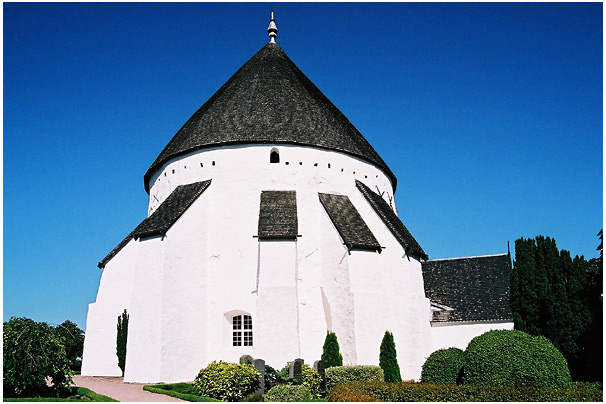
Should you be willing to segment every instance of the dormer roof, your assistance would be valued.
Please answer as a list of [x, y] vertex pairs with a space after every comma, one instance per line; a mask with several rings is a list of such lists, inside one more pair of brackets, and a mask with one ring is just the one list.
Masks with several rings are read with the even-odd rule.
[[213, 96], [200, 107], [175, 135], [151, 165], [144, 177], [145, 188], [148, 193], [151, 176], [170, 160], [199, 149], [228, 145], [249, 144], [285, 144], [309, 146], [338, 151], [357, 157], [377, 166], [391, 179], [394, 190], [396, 186], [396, 178], [383, 160], [365, 138], [332, 102], [312, 83], [275, 42], [270, 42], [261, 49], [232, 76]]

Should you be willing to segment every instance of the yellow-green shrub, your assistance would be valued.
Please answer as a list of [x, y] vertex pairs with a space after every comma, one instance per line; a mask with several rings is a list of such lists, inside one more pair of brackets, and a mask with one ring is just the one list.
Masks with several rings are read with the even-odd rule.
[[266, 397], [266, 401], [277, 402], [295, 402], [312, 401], [312, 395], [308, 387], [301, 385], [276, 385], [269, 390]]
[[360, 365], [356, 366], [344, 366], [332, 367], [325, 370], [326, 380], [326, 388], [329, 390], [337, 385], [354, 382], [384, 381], [384, 373], [382, 368], [378, 366], [364, 365]]
[[194, 382], [194, 387], [199, 391], [200, 395], [227, 401], [238, 401], [255, 391], [259, 384], [259, 379], [260, 375], [253, 365], [221, 362], [213, 362], [200, 371]]

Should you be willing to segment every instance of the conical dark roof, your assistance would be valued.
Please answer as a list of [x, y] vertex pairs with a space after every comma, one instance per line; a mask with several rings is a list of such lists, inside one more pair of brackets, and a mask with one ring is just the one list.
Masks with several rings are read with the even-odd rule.
[[144, 178], [146, 191], [151, 175], [169, 160], [198, 149], [223, 145], [244, 144], [267, 144], [280, 143], [311, 146], [344, 152], [372, 163], [381, 169], [391, 179], [395, 190], [396, 178], [383, 160], [363, 136], [351, 123], [301, 71], [276, 43], [268, 43], [234, 74], [185, 124], [175, 135], [149, 168]]

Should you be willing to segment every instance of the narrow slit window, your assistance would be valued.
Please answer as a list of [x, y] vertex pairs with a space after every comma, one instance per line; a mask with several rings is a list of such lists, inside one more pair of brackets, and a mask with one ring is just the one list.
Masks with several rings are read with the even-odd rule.
[[278, 163], [280, 162], [279, 151], [275, 148], [271, 150], [270, 155], [270, 163]]

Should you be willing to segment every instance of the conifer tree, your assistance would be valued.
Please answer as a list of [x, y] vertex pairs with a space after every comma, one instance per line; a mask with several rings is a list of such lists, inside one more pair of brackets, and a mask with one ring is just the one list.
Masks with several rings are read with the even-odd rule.
[[128, 328], [129, 316], [127, 313], [126, 308], [123, 313], [118, 317], [117, 324], [117, 334], [116, 351], [118, 359], [118, 365], [122, 372], [122, 376], [124, 376], [126, 356], [126, 351], [128, 332]]
[[327, 332], [323, 348], [323, 353], [321, 359], [323, 363], [325, 368], [334, 367], [343, 365], [343, 360], [342, 356], [339, 351], [339, 346], [336, 334], [333, 332]]
[[[583, 257], [576, 256], [572, 259], [570, 252], [563, 250], [559, 251], [554, 240], [548, 237], [539, 236], [534, 239], [519, 239], [515, 241], [516, 257], [511, 275], [510, 303], [513, 316], [515, 329], [534, 335], [541, 335], [549, 339], [564, 356], [568, 363], [573, 379], [578, 380], [591, 381], [602, 380], [602, 309], [601, 258], [588, 261]], [[599, 277], [595, 278], [594, 273], [599, 273]]]
[[399, 366], [397, 360], [397, 354], [393, 334], [386, 330], [380, 348], [380, 357], [379, 363], [384, 372], [384, 380], [387, 382], [402, 382]]

